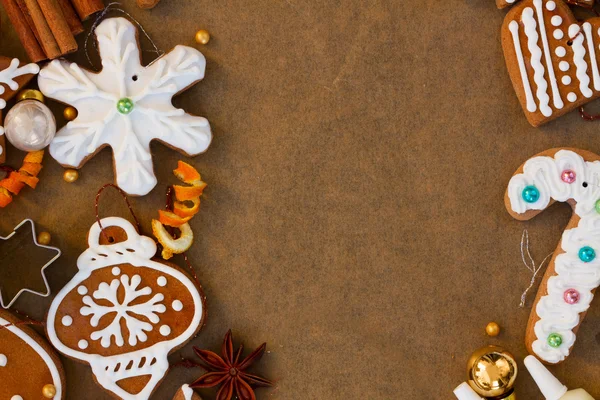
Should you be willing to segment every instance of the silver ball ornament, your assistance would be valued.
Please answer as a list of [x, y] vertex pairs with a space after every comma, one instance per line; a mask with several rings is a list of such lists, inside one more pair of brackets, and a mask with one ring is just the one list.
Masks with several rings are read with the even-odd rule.
[[40, 102], [35, 100], [25, 100], [16, 104], [7, 114], [5, 120], [5, 133], [7, 138], [13, 146], [20, 150], [28, 152], [41, 150], [48, 146], [56, 135], [56, 122], [54, 116], [47, 106]]

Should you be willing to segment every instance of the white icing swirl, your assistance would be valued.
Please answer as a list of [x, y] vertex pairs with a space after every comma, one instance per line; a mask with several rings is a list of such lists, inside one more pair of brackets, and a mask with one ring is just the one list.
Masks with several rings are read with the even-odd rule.
[[[560, 248], [565, 252], [558, 255], [555, 260], [555, 270], [557, 275], [550, 278], [547, 285], [548, 294], [540, 299], [536, 307], [536, 313], [540, 319], [534, 327], [536, 338], [532, 346], [535, 353], [546, 362], [553, 363], [561, 362], [568, 356], [576, 338], [573, 329], [580, 324], [580, 314], [587, 311], [593, 298], [592, 291], [600, 285], [600, 215], [595, 209], [595, 204], [600, 198], [600, 162], [587, 162], [577, 153], [562, 149], [552, 157], [535, 157], [525, 163], [522, 174], [515, 175], [511, 180], [508, 187], [508, 194], [513, 212], [521, 214], [529, 210], [544, 210], [552, 200], [563, 202], [570, 200], [576, 200], [575, 213], [581, 218], [577, 227], [564, 231]], [[523, 190], [528, 186], [536, 186], [540, 195], [536, 202], [528, 203], [523, 198]], [[595, 250], [598, 256], [590, 262], [583, 262], [579, 256], [579, 250], [587, 246]], [[564, 300], [565, 292], [570, 289], [575, 289], [579, 294], [579, 301], [575, 304], [569, 304]], [[562, 344], [556, 348], [548, 345], [548, 337], [552, 334], [559, 334], [562, 339]], [[574, 183], [566, 183], [560, 178], [564, 170], [571, 170], [576, 174]]]

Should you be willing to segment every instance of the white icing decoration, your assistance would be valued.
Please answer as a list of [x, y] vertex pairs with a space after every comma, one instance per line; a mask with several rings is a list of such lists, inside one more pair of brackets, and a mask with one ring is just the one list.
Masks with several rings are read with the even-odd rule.
[[177, 300], [175, 300], [174, 302], [173, 300], [172, 307], [173, 309], [178, 312], [182, 310], [183, 308], [183, 303], [181, 301]]
[[[124, 400], [147, 400], [156, 386], [163, 378], [169, 367], [167, 356], [172, 349], [179, 347], [193, 337], [202, 320], [204, 311], [201, 297], [194, 282], [183, 273], [176, 269], [152, 260], [157, 250], [156, 243], [150, 238], [139, 235], [131, 223], [121, 218], [112, 217], [101, 220], [102, 227], [116, 226], [123, 229], [128, 237], [126, 241], [103, 246], [99, 242], [101, 230], [97, 222], [89, 232], [89, 248], [78, 259], [79, 271], [69, 283], [57, 294], [48, 311], [47, 324], [48, 337], [52, 345], [66, 356], [84, 361], [90, 365], [97, 381], [102, 387]], [[68, 295], [90, 276], [93, 271], [122, 264], [129, 264], [135, 267], [144, 267], [154, 270], [170, 279], [180, 282], [187, 290], [191, 299], [190, 306], [194, 312], [190, 325], [182, 333], [171, 339], [166, 339], [143, 349], [107, 357], [103, 357], [97, 354], [88, 354], [67, 346], [60, 340], [56, 331], [56, 320], [58, 308]], [[145, 387], [137, 394], [128, 393], [116, 383], [121, 380], [146, 375], [150, 377]], [[112, 289], [108, 288], [106, 293], [112, 293]], [[130, 365], [134, 365], [129, 369], [122, 367]]]
[[542, 0], [533, 0], [534, 7], [536, 8], [537, 18], [539, 22], [540, 31], [545, 59], [548, 70], [549, 79], [551, 87], [553, 99], [554, 108], [561, 109], [565, 106], [561, 98], [551, 56], [551, 52], [548, 40], [545, 26], [543, 5]]
[[6, 355], [2, 354], [0, 354], [0, 367], [4, 367], [6, 366], [8, 361]]
[[584, 35], [579, 35], [580, 29], [579, 25], [574, 24], [569, 27], [569, 35], [573, 40], [572, 48], [574, 53], [573, 60], [576, 67], [576, 75], [580, 83], [579, 89], [586, 98], [592, 98], [593, 92], [589, 87], [590, 79], [587, 73], [587, 63], [585, 60], [586, 51], [583, 45]]
[[83, 339], [78, 342], [78, 347], [83, 350], [87, 349], [89, 345], [89, 344], [85, 339], [84, 341]]
[[0, 146], [0, 154], [1, 156], [3, 152], [3, 148], [1, 144]]
[[160, 327], [159, 331], [161, 335], [165, 336], [169, 336], [171, 332], [171, 328], [169, 326], [165, 325], [164, 325]]
[[567, 96], [568, 101], [573, 102], [575, 102], [577, 100], [577, 96], [576, 93], [572, 92], [570, 92]]
[[121, 271], [120, 268], [116, 267], [114, 267], [111, 272], [112, 272], [112, 275], [116, 276], [120, 275]]
[[556, 27], [561, 25], [563, 20], [561, 19], [563, 18], [557, 15], [556, 15], [551, 18], [551, 24]]
[[514, 46], [517, 57], [518, 63], [525, 93], [527, 110], [530, 112], [534, 112], [538, 109], [534, 99], [530, 83], [524, 61], [519, 35], [519, 24], [515, 21], [511, 21], [509, 24], [509, 29], [511, 32], [513, 39]]
[[3, 326], [12, 333], [18, 337], [37, 353], [46, 365], [50, 373], [52, 379], [52, 383], [56, 389], [55, 399], [61, 399], [63, 395], [63, 390], [59, 370], [52, 358], [42, 346], [30, 336], [16, 326], [11, 324], [10, 322], [0, 317], [0, 326]]
[[[42, 69], [38, 81], [40, 89], [44, 95], [70, 105], [78, 110], [78, 117], [59, 131], [50, 146], [50, 153], [60, 164], [78, 167], [101, 147], [108, 145], [113, 149], [116, 180], [119, 187], [130, 195], [146, 195], [155, 187], [157, 180], [154, 174], [150, 146], [152, 140], [157, 139], [192, 156], [202, 153], [209, 147], [212, 137], [208, 121], [204, 118], [193, 116], [172, 106], [172, 96], [203, 79], [206, 63], [204, 56], [196, 49], [185, 46], [176, 46], [172, 51], [146, 67], [141, 66], [136, 27], [125, 18], [109, 18], [100, 23], [95, 31], [103, 68], [98, 74], [81, 69], [77, 64], [55, 59]], [[120, 114], [117, 108], [118, 100], [129, 98], [133, 103], [133, 109], [130, 114]]]
[[[82, 307], [80, 311], [83, 316], [91, 316], [90, 325], [96, 328], [103, 316], [116, 314], [109, 325], [100, 331], [96, 331], [91, 334], [91, 340], [101, 340], [102, 347], [109, 348], [113, 336], [117, 346], [122, 347], [124, 342], [121, 324], [123, 319], [129, 332], [128, 344], [135, 347], [139, 341], [146, 342], [147, 336], [145, 332], [153, 331], [153, 325], [161, 321], [157, 313], [165, 313], [166, 307], [161, 303], [164, 299], [164, 295], [159, 293], [152, 298], [141, 303], [136, 300], [140, 297], [152, 295], [152, 290], [149, 286], [138, 290], [142, 278], [135, 274], [131, 280], [128, 275], [122, 275], [120, 280], [115, 279], [109, 284], [102, 282], [93, 294], [94, 299], [108, 301], [112, 306], [105, 306], [99, 305], [89, 296], [83, 297], [83, 303], [87, 305]], [[124, 293], [122, 302], [118, 300], [119, 289], [122, 285]], [[143, 316], [152, 323], [138, 319], [135, 315]]]
[[167, 285], [167, 280], [164, 276], [160, 276], [157, 280], [157, 284], [161, 287], [163, 287]]
[[86, 295], [88, 293], [88, 289], [84, 286], [81, 286], [77, 288], [77, 292], [81, 295]]
[[561, 40], [564, 36], [563, 30], [557, 29], [553, 31], [553, 37], [558, 40]]
[[589, 51], [593, 77], [594, 87], [595, 90], [600, 90], [600, 73], [598, 68], [594, 46], [592, 30], [592, 26], [589, 22], [583, 23], [583, 27], [586, 37]]
[[19, 395], [15, 395], [11, 397], [11, 400], [23, 400], [23, 397]]
[[546, 7], [548, 11], [554, 11], [556, 8], [556, 3], [553, 1], [549, 1], [546, 3]]
[[[24, 67], [19, 67], [20, 61], [14, 57], [8, 67], [0, 72], [0, 83], [8, 86], [11, 90], [15, 91], [19, 89], [19, 84], [15, 80], [16, 78], [24, 75], [33, 74], [37, 74], [40, 70], [39, 66], [35, 63], [31, 63], [23, 66]], [[6, 102], [4, 99], [0, 99], [0, 109], [4, 109], [6, 106]], [[5, 90], [4, 86], [0, 85], [0, 95], [4, 94]]]
[[565, 85], [569, 85], [571, 82], [572, 81], [570, 76], [566, 75], [562, 77], [562, 83]]
[[64, 316], [62, 319], [62, 324], [67, 327], [71, 326], [73, 322], [73, 318], [69, 316]]
[[548, 85], [544, 76], [545, 72], [545, 69], [541, 61], [542, 52], [537, 43], [538, 39], [538, 34], [536, 29], [537, 25], [534, 16], [534, 12], [532, 8], [528, 7], [522, 12], [522, 17], [525, 28], [525, 32], [528, 39], [528, 48], [531, 54], [530, 62], [534, 70], [534, 78], [537, 88], [536, 95], [538, 99], [540, 110], [544, 116], [548, 117], [552, 115], [552, 110], [549, 106], [549, 97], [547, 93], [547, 89]]
[[566, 61], [561, 61], [559, 64], [559, 69], [564, 72], [568, 71], [570, 68], [570, 64]]
[[[575, 213], [581, 218], [576, 228], [564, 231], [560, 246], [564, 253], [559, 254], [555, 260], [556, 276], [549, 278], [547, 288], [548, 294], [540, 299], [536, 308], [536, 312], [540, 319], [535, 325], [534, 330], [537, 338], [532, 346], [536, 356], [549, 363], [557, 363], [563, 361], [567, 356], [576, 339], [575, 334], [571, 331], [580, 323], [580, 314], [588, 309], [593, 298], [592, 290], [600, 285], [600, 256], [589, 263], [585, 263], [579, 259], [578, 252], [585, 245], [600, 250], [600, 214], [595, 211], [595, 203], [600, 197], [600, 161], [587, 162], [577, 153], [566, 150], [560, 150], [553, 157], [535, 157], [525, 163], [522, 174], [515, 175], [509, 183], [508, 192], [512, 210], [520, 214], [530, 210], [544, 210], [552, 199], [561, 202], [576, 200]], [[540, 199], [531, 205], [522, 199], [522, 190], [529, 185], [535, 185], [540, 192]], [[570, 305], [565, 302], [563, 296], [566, 289], [576, 289], [582, 295], [578, 304]], [[552, 333], [559, 333], [564, 341], [558, 349], [547, 345], [547, 338]], [[570, 185], [561, 180], [561, 172], [567, 169], [574, 171], [576, 175], [576, 181]], [[587, 187], [582, 186], [584, 182], [588, 182]]]
[[564, 57], [566, 54], [566, 49], [564, 47], [560, 46], [555, 49], [555, 54], [559, 57]]
[[184, 396], [184, 400], [192, 400], [193, 394], [194, 392], [192, 388], [190, 388], [188, 384], [184, 384], [181, 389]]

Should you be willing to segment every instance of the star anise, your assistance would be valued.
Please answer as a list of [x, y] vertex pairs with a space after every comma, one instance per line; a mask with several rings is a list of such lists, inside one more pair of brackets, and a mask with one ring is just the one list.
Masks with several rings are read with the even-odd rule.
[[190, 385], [193, 388], [208, 388], [222, 385], [217, 394], [216, 400], [229, 400], [233, 398], [234, 392], [239, 400], [256, 400], [255, 393], [251, 386], [260, 386], [264, 387], [273, 386], [273, 383], [266, 379], [246, 372], [248, 368], [262, 357], [266, 348], [265, 342], [240, 362], [240, 357], [243, 350], [243, 345], [240, 345], [239, 349], [235, 355], [234, 353], [231, 329], [226, 334], [222, 347], [223, 358], [211, 351], [194, 348], [195, 353], [204, 362], [204, 366], [209, 372], [200, 377], [200, 378]]

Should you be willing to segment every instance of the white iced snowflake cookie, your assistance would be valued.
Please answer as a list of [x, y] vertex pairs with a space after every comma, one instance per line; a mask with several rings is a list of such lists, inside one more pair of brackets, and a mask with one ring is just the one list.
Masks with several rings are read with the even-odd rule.
[[205, 314], [204, 297], [194, 282], [178, 268], [152, 259], [157, 249], [154, 240], [138, 234], [132, 224], [122, 218], [107, 218], [101, 221], [104, 232], [97, 223], [91, 228], [89, 236], [89, 248], [78, 259], [79, 271], [54, 299], [47, 316], [47, 333], [52, 344], [64, 355], [89, 364], [99, 384], [117, 398], [128, 400], [141, 400], [148, 399], [169, 369], [168, 354], [186, 343], [199, 331]]
[[213, 137], [207, 119], [188, 114], [172, 105], [173, 96], [203, 79], [206, 64], [204, 56], [192, 47], [178, 46], [146, 67], [141, 66], [136, 27], [125, 18], [110, 18], [102, 22], [95, 30], [103, 68], [101, 72], [95, 73], [82, 69], [76, 64], [61, 60], [54, 60], [40, 72], [38, 83], [44, 95], [75, 107], [79, 115], [58, 132], [50, 147], [50, 154], [63, 166], [79, 168], [103, 147], [110, 146], [113, 151], [117, 185], [129, 194], [143, 196], [150, 192], [157, 182], [153, 169], [150, 141], [157, 140], [192, 157], [206, 151]]

